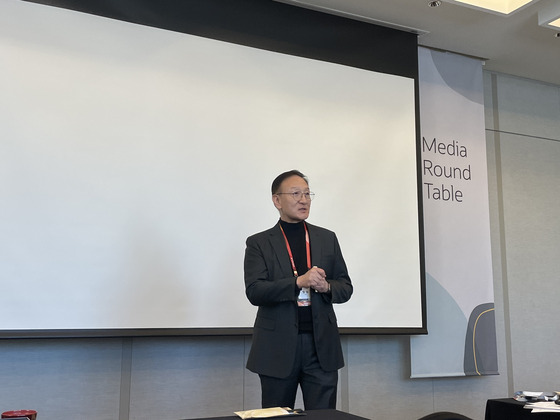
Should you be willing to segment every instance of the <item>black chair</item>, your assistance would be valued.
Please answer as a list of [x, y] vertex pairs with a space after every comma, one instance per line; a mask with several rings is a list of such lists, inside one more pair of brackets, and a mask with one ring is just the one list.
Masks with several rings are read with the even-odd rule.
[[457, 413], [451, 412], [437, 412], [425, 416], [419, 419], [420, 420], [473, 420], [470, 418]]

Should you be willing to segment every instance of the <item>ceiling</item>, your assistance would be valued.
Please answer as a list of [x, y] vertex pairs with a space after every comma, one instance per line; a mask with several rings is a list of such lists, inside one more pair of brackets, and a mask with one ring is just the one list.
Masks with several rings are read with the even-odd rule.
[[560, 38], [555, 30], [539, 26], [538, 21], [538, 10], [559, 2], [560, 0], [540, 0], [508, 15], [495, 14], [444, 1], [439, 7], [428, 7], [428, 0], [279, 0], [285, 3], [291, 4], [414, 32], [419, 34], [419, 45], [483, 59], [484, 69], [560, 85]]

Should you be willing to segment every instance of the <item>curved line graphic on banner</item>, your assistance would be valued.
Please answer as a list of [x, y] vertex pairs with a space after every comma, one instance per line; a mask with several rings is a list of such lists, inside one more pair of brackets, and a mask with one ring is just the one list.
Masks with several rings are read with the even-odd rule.
[[476, 319], [473, 330], [473, 341], [472, 339], [473, 355], [474, 359], [475, 369], [478, 375], [481, 375], [478, 369], [478, 365], [476, 353], [476, 331], [479, 319], [485, 314], [496, 309], [492, 308], [485, 311], [479, 314]]
[[470, 315], [465, 338], [464, 367], [465, 376], [479, 376], [493, 374], [498, 374], [495, 321], [495, 312], [494, 303], [485, 303], [479, 305], [474, 308]]

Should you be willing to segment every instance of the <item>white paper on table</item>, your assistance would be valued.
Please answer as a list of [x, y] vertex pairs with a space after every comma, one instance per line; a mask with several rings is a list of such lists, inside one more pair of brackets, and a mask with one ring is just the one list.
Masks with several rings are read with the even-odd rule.
[[302, 415], [301, 411], [297, 410], [293, 410], [288, 407], [273, 407], [269, 408], [249, 410], [236, 412], [234, 413], [243, 419], [251, 419], [266, 418], [287, 416]]

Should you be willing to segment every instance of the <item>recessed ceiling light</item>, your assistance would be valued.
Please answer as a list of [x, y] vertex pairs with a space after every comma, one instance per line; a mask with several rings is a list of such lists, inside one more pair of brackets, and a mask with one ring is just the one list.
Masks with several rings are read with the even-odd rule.
[[471, 7], [500, 14], [509, 14], [514, 12], [526, 6], [531, 3], [538, 1], [539, 0], [447, 0], [448, 2], [460, 4], [469, 7]]
[[440, 0], [431, 0], [429, 1], [428, 2], [428, 6], [431, 7], [437, 7], [441, 5], [442, 3], [442, 1]]

